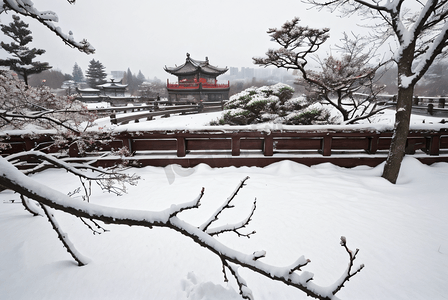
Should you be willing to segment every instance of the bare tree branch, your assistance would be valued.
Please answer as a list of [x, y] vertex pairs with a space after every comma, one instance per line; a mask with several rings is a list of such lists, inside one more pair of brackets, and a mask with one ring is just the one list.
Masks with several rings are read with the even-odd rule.
[[30, 202], [33, 201], [22, 195], [20, 195], [22, 202], [23, 205], [26, 211], [27, 211], [34, 216], [41, 216], [38, 209], [35, 204]]
[[227, 208], [232, 208], [234, 207], [230, 205], [230, 203], [244, 186], [246, 181], [250, 178], [247, 175], [247, 177], [243, 179], [231, 195], [214, 213], [207, 221], [200, 226], [199, 225], [199, 229], [205, 232], [212, 223], [218, 220], [220, 214]]
[[256, 200], [255, 198], [250, 214], [244, 219], [237, 223], [233, 224], [228, 224], [210, 229], [206, 229], [205, 232], [212, 236], [214, 235], [218, 235], [225, 232], [235, 232], [240, 238], [241, 236], [250, 238], [250, 235], [254, 234], [257, 232], [255, 231], [250, 232], [252, 233], [244, 234], [238, 231], [238, 229], [241, 229], [246, 227], [249, 223], [256, 209]]
[[246, 281], [242, 278], [238, 272], [238, 266], [234, 264], [223, 261], [225, 265], [229, 270], [234, 277], [236, 281], [239, 288], [240, 295], [245, 299], [254, 300], [254, 298], [252, 294], [252, 290], [248, 288]]
[[[44, 11], [42, 12], [36, 9], [31, 1], [3, 0], [3, 7], [0, 7], [0, 13], [6, 10], [11, 10], [21, 15], [30, 17], [35, 19], [57, 35], [64, 43], [73, 48], [75, 48], [82, 52], [89, 54], [93, 54], [95, 50], [85, 38], [79, 42], [75, 41], [72, 33], [67, 34], [63, 33], [61, 29], [53, 23], [58, 21], [58, 17], [54, 12], [50, 11]], [[74, 4], [76, 0], [68, 0], [69, 3]]]
[[88, 264], [91, 261], [78, 252], [74, 245], [69, 239], [67, 233], [63, 232], [54, 215], [50, 208], [44, 205], [41, 205], [41, 206], [53, 228], [56, 232], [60, 241], [61, 241], [64, 246], [69, 253], [78, 264], [79, 266], [83, 266]]
[[343, 287], [346, 282], [350, 280], [353, 276], [360, 272], [364, 267], [364, 264], [362, 264], [358, 267], [356, 269], [354, 272], [352, 272], [353, 264], [357, 254], [360, 251], [357, 248], [354, 252], [347, 247], [346, 242], [346, 238], [342, 235], [340, 244], [346, 251], [349, 255], [349, 265], [347, 269], [346, 274], [345, 276], [341, 277], [341, 281], [333, 291], [333, 294], [335, 294]]

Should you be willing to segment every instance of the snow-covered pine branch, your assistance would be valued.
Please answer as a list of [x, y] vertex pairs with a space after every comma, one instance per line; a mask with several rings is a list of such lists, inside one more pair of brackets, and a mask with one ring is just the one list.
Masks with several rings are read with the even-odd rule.
[[374, 49], [368, 47], [365, 39], [354, 34], [352, 38], [345, 34], [341, 45], [336, 45], [342, 53], [340, 58], [331, 55], [323, 60], [317, 59], [321, 70], [316, 71], [305, 68], [308, 56], [316, 51], [329, 38], [328, 29], [314, 29], [298, 25], [299, 19], [295, 18], [291, 21], [285, 22], [280, 29], [275, 28], [269, 29], [268, 34], [282, 47], [276, 50], [268, 50], [265, 58], [253, 58], [255, 64], [266, 66], [272, 65], [282, 68], [299, 70], [301, 74], [296, 83], [306, 87], [312, 100], [331, 105], [340, 112], [344, 123], [352, 123], [350, 119], [358, 118], [362, 110], [357, 109], [358, 104], [351, 95], [356, 92], [363, 92], [371, 94], [368, 102], [375, 103], [376, 99], [375, 95], [379, 93], [382, 88], [375, 85], [375, 73], [383, 63], [372, 66], [368, 64], [375, 55]]
[[[218, 256], [224, 266], [228, 268], [237, 280], [242, 296], [251, 299], [252, 294], [247, 284], [238, 272], [235, 266], [246, 268], [273, 280], [278, 281], [298, 289], [310, 296], [319, 299], [332, 299], [346, 281], [360, 271], [351, 272], [351, 268], [341, 276], [343, 281], [339, 280], [329, 288], [316, 285], [311, 280], [314, 275], [306, 271], [301, 271], [301, 268], [308, 264], [309, 260], [302, 257], [292, 264], [285, 267], [274, 266], [261, 262], [266, 253], [262, 251], [258, 251], [253, 254], [245, 254], [228, 247], [202, 229], [182, 220], [177, 216], [184, 210], [198, 207], [203, 194], [204, 190], [193, 200], [177, 205], [173, 205], [163, 211], [145, 211], [108, 207], [82, 201], [70, 197], [62, 193], [38, 183], [21, 172], [5, 159], [0, 157], [0, 186], [15, 191], [24, 196], [35, 200], [43, 206], [63, 211], [78, 217], [93, 220], [97, 220], [107, 223], [146, 227], [150, 228], [157, 227], [164, 227], [177, 231]], [[86, 262], [81, 254], [77, 252], [71, 243], [67, 242], [66, 236], [57, 224], [56, 226], [60, 237], [66, 243], [65, 247], [71, 250], [73, 255], [83, 263]], [[350, 256], [350, 267], [356, 258], [356, 254]], [[243, 185], [245, 180], [237, 186], [236, 192]]]
[[[82, 52], [89, 54], [93, 54], [95, 52], [95, 48], [85, 39], [78, 42], [75, 41], [71, 30], [68, 34], [63, 32], [61, 28], [55, 25], [56, 22], [58, 22], [58, 17], [56, 13], [52, 11], [39, 11], [35, 6], [33, 2], [29, 0], [0, 0], [0, 14], [5, 11], [11, 10], [15, 12], [24, 16], [30, 17], [35, 19], [57, 35], [63, 42], [69, 46], [77, 49]], [[75, 3], [75, 0], [68, 0], [68, 2], [72, 4]]]

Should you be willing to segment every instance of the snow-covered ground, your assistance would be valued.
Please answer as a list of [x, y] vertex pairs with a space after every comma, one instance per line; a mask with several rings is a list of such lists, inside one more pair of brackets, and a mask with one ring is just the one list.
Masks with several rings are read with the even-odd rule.
[[[214, 112], [209, 113], [186, 115], [180, 115], [168, 118], [157, 117], [151, 121], [146, 121], [143, 119], [138, 123], [131, 123], [124, 125], [111, 125], [109, 117], [101, 118], [96, 121], [96, 126], [91, 129], [97, 130], [98, 126], [102, 130], [131, 131], [158, 130], [190, 129], [188, 130], [210, 128], [209, 123], [214, 120], [216, 120], [221, 116], [222, 112]], [[368, 120], [359, 121], [358, 124], [348, 126], [351, 128], [370, 127], [380, 129], [378, 130], [386, 129], [393, 130], [393, 121], [395, 112], [392, 110], [386, 110], [374, 116]], [[314, 125], [298, 126], [267, 123], [262, 124], [239, 126], [232, 126], [228, 125], [220, 126], [214, 126], [210, 127], [216, 129], [216, 128], [227, 129], [232, 128], [273, 129], [302, 128], [306, 130], [312, 130], [326, 128], [335, 128], [342, 129], [347, 125]], [[439, 123], [443, 119], [429, 116], [412, 115], [411, 120], [411, 128], [418, 129], [437, 129], [441, 127], [446, 128], [448, 125]], [[332, 114], [337, 116], [338, 112], [333, 109]]]
[[[348, 255], [339, 244], [340, 235], [346, 236], [350, 249], [360, 248], [356, 264], [365, 264], [365, 268], [349, 282], [337, 295], [340, 299], [448, 299], [448, 195], [446, 187], [448, 180], [448, 163], [438, 163], [431, 166], [423, 165], [413, 158], [408, 157], [404, 160], [398, 183], [393, 185], [380, 177], [383, 165], [373, 168], [363, 166], [347, 169], [325, 164], [310, 167], [286, 161], [263, 168], [247, 167], [210, 168], [206, 164], [187, 169], [174, 165], [163, 168], [150, 167], [127, 170], [143, 177], [137, 186], [130, 186], [128, 194], [120, 197], [102, 193], [95, 187], [91, 202], [108, 206], [159, 211], [174, 204], [193, 200], [205, 186], [205, 196], [199, 209], [181, 213], [179, 217], [198, 226], [225, 200], [245, 176], [251, 177], [238, 195], [235, 207], [222, 216], [221, 223], [233, 223], [245, 216], [257, 197], [257, 209], [247, 230], [258, 232], [249, 239], [240, 238], [230, 233], [220, 235], [218, 239], [227, 246], [249, 254], [263, 249], [268, 253], [262, 261], [280, 266], [289, 265], [302, 255], [312, 261], [304, 270], [315, 273], [314, 282], [319, 285], [329, 285], [340, 277], [348, 262]], [[241, 299], [234, 279], [224, 283], [220, 261], [216, 256], [179, 234], [168, 229], [152, 229], [112, 225], [103, 225], [111, 231], [95, 236], [78, 219], [59, 211], [56, 216], [59, 222], [79, 251], [92, 260], [87, 266], [78, 267], [62, 246], [51, 226], [44, 217], [32, 217], [20, 204], [9, 201], [19, 199], [18, 195], [5, 191], [0, 193], [0, 299], [74, 299], [211, 299]], [[310, 299], [302, 292], [267, 279], [248, 270], [240, 269], [240, 273], [246, 280], [256, 299]], [[31, 177], [41, 183], [68, 194], [79, 186], [79, 180], [62, 170], [48, 170]], [[126, 125], [153, 128], [191, 126], [201, 126], [219, 115], [215, 113], [192, 116], [184, 116]], [[420, 124], [423, 117], [416, 117], [413, 122]], [[425, 118], [425, 124], [439, 121]]]

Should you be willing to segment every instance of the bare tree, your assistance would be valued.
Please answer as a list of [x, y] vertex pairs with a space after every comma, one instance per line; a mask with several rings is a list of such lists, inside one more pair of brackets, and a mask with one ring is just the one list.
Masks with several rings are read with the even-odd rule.
[[318, 8], [328, 8], [332, 11], [339, 10], [345, 17], [356, 13], [365, 17], [374, 32], [374, 36], [379, 43], [383, 43], [391, 37], [395, 40], [397, 45], [394, 49], [392, 59], [396, 63], [398, 71], [398, 90], [394, 133], [389, 153], [382, 176], [394, 184], [397, 180], [402, 160], [404, 156], [410, 121], [413, 94], [416, 83], [420, 80], [437, 57], [445, 55], [448, 37], [448, 0], [430, 0], [422, 2], [418, 1], [392, 0], [383, 1], [375, 0], [355, 0], [351, 1], [343, 0], [322, 1], [318, 0], [304, 0]]
[[[103, 206], [80, 200], [75, 199], [36, 182], [13, 166], [7, 159], [0, 158], [0, 186], [13, 190], [22, 195], [22, 199], [28, 198], [38, 202], [34, 209], [39, 206], [42, 208], [66, 249], [80, 266], [87, 264], [90, 260], [77, 251], [73, 243], [68, 239], [54, 217], [52, 209], [60, 210], [91, 222], [101, 221], [107, 223], [120, 224], [132, 226], [141, 226], [150, 228], [163, 227], [177, 231], [218, 256], [221, 262], [225, 281], [228, 281], [228, 273], [234, 277], [238, 285], [241, 296], [245, 299], [255, 299], [246, 282], [238, 271], [238, 266], [249, 269], [271, 279], [296, 288], [316, 299], [332, 299], [348, 280], [359, 272], [365, 265], [355, 267], [354, 262], [359, 249], [352, 251], [347, 247], [345, 237], [341, 237], [341, 244], [349, 255], [349, 263], [347, 268], [339, 279], [333, 284], [331, 289], [318, 286], [312, 282], [313, 274], [301, 269], [310, 263], [303, 255], [290, 265], [283, 267], [273, 266], [262, 262], [262, 258], [266, 256], [266, 251], [261, 250], [253, 252], [253, 254], [245, 254], [223, 245], [216, 237], [220, 234], [227, 232], [233, 232], [242, 237], [248, 237], [256, 232], [254, 231], [248, 233], [243, 230], [250, 222], [256, 209], [256, 198], [246, 217], [239, 222], [222, 226], [214, 226], [216, 221], [220, 219], [222, 211], [233, 208], [233, 201], [248, 179], [248, 176], [240, 182], [234, 191], [210, 216], [203, 224], [197, 227], [182, 220], [179, 216], [183, 211], [199, 208], [204, 192], [204, 187], [196, 198], [183, 204], [173, 205], [166, 209], [158, 212], [123, 209]], [[51, 161], [78, 176], [87, 177], [84, 172], [80, 172], [77, 168], [67, 165], [48, 155], [34, 153]]]
[[[276, 50], [270, 50], [266, 53], [267, 57], [263, 58], [253, 58], [255, 64], [266, 66], [272, 65], [281, 68], [298, 70], [302, 76], [296, 83], [307, 87], [312, 99], [331, 105], [341, 113], [343, 121], [348, 124], [353, 123], [359, 120], [368, 118], [385, 109], [385, 107], [377, 108], [376, 96], [382, 89], [375, 85], [375, 74], [380, 65], [370, 67], [369, 62], [374, 55], [370, 50], [365, 51], [367, 43], [357, 35], [351, 38], [345, 33], [341, 45], [337, 47], [343, 53], [340, 59], [332, 55], [322, 60], [318, 60], [321, 70], [317, 71], [306, 69], [310, 55], [316, 52], [327, 39], [329, 29], [311, 29], [307, 27], [299, 26], [299, 19], [295, 18], [291, 21], [287, 21], [280, 29], [274, 28], [269, 29], [267, 34], [282, 47]], [[357, 93], [364, 93], [368, 97], [361, 98], [353, 96]]]
[[[54, 134], [53, 137], [53, 143], [46, 145], [46, 147], [56, 146], [63, 150], [67, 150], [71, 145], [75, 144], [79, 151], [84, 151], [87, 147], [94, 146], [99, 140], [104, 139], [106, 143], [110, 138], [108, 132], [103, 131], [103, 137], [99, 139], [99, 133], [87, 131], [93, 126], [96, 118], [95, 114], [90, 112], [82, 103], [69, 96], [57, 96], [51, 92], [47, 86], [33, 87], [26, 86], [21, 80], [7, 71], [0, 71], [0, 129], [5, 130], [25, 129], [27, 126], [32, 125], [37, 129], [52, 129]], [[0, 149], [7, 145], [1, 142], [9, 137], [1, 135], [0, 138]], [[28, 135], [33, 135], [37, 137], [38, 134], [30, 130]]]
[[[57, 36], [63, 40], [63, 42], [70, 46], [88, 54], [94, 53], [95, 50], [86, 39], [81, 40], [80, 42], [76, 42], [71, 31], [67, 34], [62, 31], [63, 30], [54, 23], [58, 22], [58, 17], [56, 13], [51, 11], [40, 11], [35, 7], [33, 2], [29, 0], [2, 0], [0, 3], [0, 14], [4, 12], [9, 10], [27, 17], [30, 17], [35, 19], [57, 35]], [[74, 4], [76, 0], [67, 0], [69, 3]]]

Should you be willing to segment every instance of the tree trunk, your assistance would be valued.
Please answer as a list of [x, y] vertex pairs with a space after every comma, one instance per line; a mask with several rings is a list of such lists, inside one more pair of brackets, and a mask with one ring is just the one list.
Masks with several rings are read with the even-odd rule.
[[410, 120], [412, 108], [412, 104], [415, 82], [403, 82], [403, 78], [412, 76], [412, 63], [414, 59], [415, 43], [412, 43], [406, 48], [402, 50], [402, 54], [397, 63], [398, 71], [398, 90], [395, 120], [394, 131], [389, 152], [383, 172], [382, 177], [395, 184], [397, 180], [404, 155], [409, 131]]
[[395, 118], [394, 133], [393, 135], [389, 152], [383, 172], [382, 177], [386, 179], [392, 183], [396, 183], [398, 177], [401, 164], [404, 156], [409, 129], [412, 106], [412, 102], [414, 86], [410, 86], [406, 88], [399, 88]]

